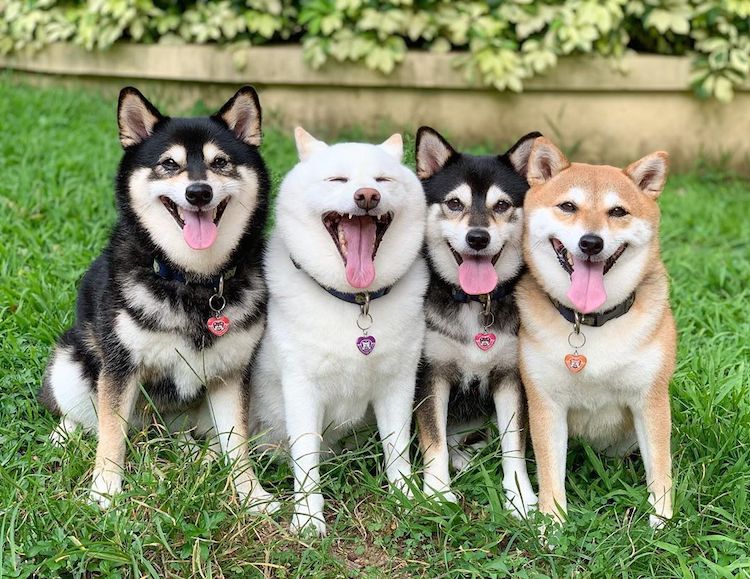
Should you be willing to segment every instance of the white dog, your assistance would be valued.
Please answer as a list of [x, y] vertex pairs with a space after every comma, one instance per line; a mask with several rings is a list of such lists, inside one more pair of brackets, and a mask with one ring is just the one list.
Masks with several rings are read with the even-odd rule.
[[251, 432], [266, 433], [266, 440], [288, 440], [295, 474], [295, 510], [291, 528], [296, 531], [309, 528], [324, 535], [323, 498], [319, 486], [320, 450], [350, 431], [372, 407], [384, 448], [386, 474], [391, 485], [408, 492], [403, 482], [411, 473], [409, 454], [410, 428], [416, 375], [425, 329], [422, 309], [428, 278], [426, 265], [419, 255], [424, 236], [426, 208], [422, 187], [416, 176], [402, 164], [403, 142], [398, 133], [379, 145], [346, 143], [329, 146], [297, 127], [295, 137], [300, 160], [283, 181], [277, 203], [275, 227], [264, 262], [269, 291], [268, 326], [253, 372], [250, 411]]

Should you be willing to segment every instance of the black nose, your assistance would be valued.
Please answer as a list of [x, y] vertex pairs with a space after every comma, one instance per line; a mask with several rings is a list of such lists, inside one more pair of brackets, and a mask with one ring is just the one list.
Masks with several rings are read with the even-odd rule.
[[198, 207], [204, 206], [210, 202], [212, 198], [212, 187], [207, 183], [203, 183], [200, 182], [191, 184], [186, 188], [185, 197], [189, 203]]
[[376, 189], [370, 188], [359, 188], [354, 194], [354, 200], [357, 206], [367, 211], [368, 211], [374, 208], [378, 205], [381, 198], [380, 194]]
[[584, 234], [579, 241], [579, 247], [586, 255], [595, 255], [601, 252], [604, 245], [604, 241], [600, 236], [592, 234]]
[[466, 238], [467, 244], [473, 249], [478, 251], [488, 247], [490, 240], [490, 233], [484, 229], [475, 228], [468, 231]]

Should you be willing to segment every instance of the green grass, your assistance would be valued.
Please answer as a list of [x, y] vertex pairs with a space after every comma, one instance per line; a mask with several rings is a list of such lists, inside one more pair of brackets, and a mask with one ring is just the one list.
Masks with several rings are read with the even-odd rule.
[[[282, 512], [274, 518], [248, 516], [227, 491], [229, 472], [225, 466], [192, 464], [174, 441], [153, 430], [133, 434], [124, 494], [106, 514], [85, 503], [95, 448], [93, 438], [77, 436], [63, 449], [53, 448], [46, 439], [56, 422], [34, 399], [47, 357], [57, 335], [72, 322], [76, 282], [102, 246], [115, 216], [111, 183], [119, 156], [113, 102], [78, 92], [17, 87], [8, 78], [0, 79], [0, 340], [0, 576], [105, 574], [135, 576], [469, 576], [485, 577], [588, 576], [729, 577], [750, 575], [750, 395], [750, 329], [748, 319], [750, 267], [749, 184], [712, 171], [672, 177], [662, 198], [664, 255], [672, 278], [672, 299], [680, 331], [679, 365], [672, 384], [674, 425], [673, 442], [676, 490], [676, 519], [656, 535], [650, 529], [641, 460], [608, 460], [577, 444], [569, 453], [569, 522], [552, 553], [540, 547], [534, 524], [517, 522], [501, 507], [499, 446], [492, 443], [454, 484], [463, 498], [460, 507], [401, 501], [386, 494], [379, 446], [367, 435], [355, 449], [328, 461], [324, 473], [329, 537], [305, 541], [289, 534], [291, 477], [288, 465], [260, 460], [257, 467], [266, 486], [285, 500]], [[263, 152], [273, 172], [275, 185], [296, 160], [289, 136], [267, 126]]]

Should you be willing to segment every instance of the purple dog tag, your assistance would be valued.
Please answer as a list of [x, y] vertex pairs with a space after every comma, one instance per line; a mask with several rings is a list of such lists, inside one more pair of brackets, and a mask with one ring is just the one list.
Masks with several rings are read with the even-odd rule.
[[360, 352], [364, 355], [369, 355], [374, 349], [376, 344], [376, 340], [374, 336], [367, 335], [365, 336], [361, 336], [357, 339], [356, 344]]

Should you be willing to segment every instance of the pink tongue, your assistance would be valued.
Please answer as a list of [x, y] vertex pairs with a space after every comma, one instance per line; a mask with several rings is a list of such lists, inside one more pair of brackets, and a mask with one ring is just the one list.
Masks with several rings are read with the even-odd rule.
[[346, 275], [348, 283], [354, 288], [366, 288], [374, 281], [375, 273], [373, 258], [376, 236], [376, 226], [373, 218], [363, 217], [342, 218], [342, 224], [343, 232], [347, 247]]
[[464, 292], [471, 295], [477, 295], [489, 293], [493, 291], [497, 285], [498, 281], [498, 277], [493, 265], [491, 256], [471, 256], [461, 255], [463, 260], [459, 267], [459, 282]]
[[210, 213], [206, 212], [183, 211], [183, 219], [185, 223], [183, 230], [183, 235], [186, 242], [192, 249], [200, 250], [209, 248], [215, 241], [217, 237], [217, 228], [212, 219]]
[[571, 285], [567, 295], [577, 311], [585, 314], [595, 311], [603, 305], [606, 300], [607, 296], [604, 286], [604, 261], [594, 262], [586, 260], [580, 260], [574, 256], [574, 270], [571, 276]]

